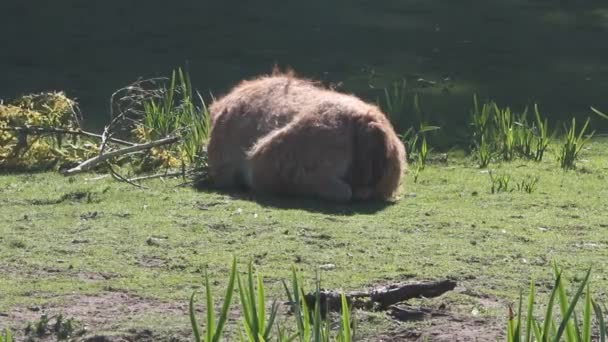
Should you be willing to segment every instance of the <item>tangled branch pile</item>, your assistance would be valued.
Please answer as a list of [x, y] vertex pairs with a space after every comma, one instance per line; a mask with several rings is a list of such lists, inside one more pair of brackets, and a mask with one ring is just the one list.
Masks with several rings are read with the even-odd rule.
[[80, 116], [75, 102], [60, 92], [23, 96], [7, 104], [0, 103], [0, 170], [24, 171], [56, 169], [68, 174], [89, 170], [109, 171], [118, 179], [129, 180], [118, 173], [138, 174], [156, 172], [161, 168], [165, 174], [179, 172], [183, 174], [203, 169], [205, 165], [204, 148], [210, 125], [208, 112], [199, 93], [195, 99], [189, 76], [178, 69], [170, 79], [152, 79], [138, 81], [115, 92], [112, 96], [110, 110], [111, 120], [101, 135], [83, 131], [80, 126]]

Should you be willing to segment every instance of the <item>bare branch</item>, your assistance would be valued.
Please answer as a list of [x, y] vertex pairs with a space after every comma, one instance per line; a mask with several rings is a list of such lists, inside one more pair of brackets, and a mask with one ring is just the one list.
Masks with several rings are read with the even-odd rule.
[[115, 179], [119, 181], [125, 182], [136, 187], [144, 189], [148, 189], [148, 188], [139, 184], [133, 182], [127, 179], [115, 171], [109, 162], [106, 161], [107, 167], [109, 168], [111, 176]]
[[151, 179], [166, 177], [171, 177], [182, 176], [183, 172], [174, 172], [170, 173], [162, 173], [151, 175], [138, 177], [130, 178], [129, 181], [133, 182]]
[[87, 171], [98, 165], [103, 162], [115, 157], [128, 154], [139, 151], [152, 148], [158, 146], [165, 145], [177, 142], [180, 138], [177, 136], [169, 137], [158, 140], [143, 144], [139, 144], [110, 152], [96, 156], [85, 161], [79, 165], [71, 169], [64, 171], [64, 175], [69, 175], [81, 172]]

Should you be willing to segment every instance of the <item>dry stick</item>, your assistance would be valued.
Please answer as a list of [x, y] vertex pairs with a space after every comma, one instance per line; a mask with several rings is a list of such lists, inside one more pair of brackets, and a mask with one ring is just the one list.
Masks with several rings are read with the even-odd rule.
[[[9, 131], [20, 132], [30, 134], [36, 134], [55, 133], [64, 134], [81, 135], [95, 138], [99, 139], [103, 139], [102, 135], [97, 134], [81, 130], [70, 130], [66, 129], [52, 128], [33, 126], [18, 126], [16, 127], [4, 127], [0, 128], [0, 131]], [[108, 139], [115, 143], [130, 146], [134, 146], [138, 144], [130, 142], [113, 138]]]
[[[146, 99], [156, 97], [156, 90], [147, 90], [142, 86], [148, 83], [155, 84], [156, 81], [163, 80], [167, 78], [151, 78], [149, 79], [137, 80], [129, 85], [119, 89], [112, 93], [109, 103], [110, 107], [110, 123], [104, 127], [103, 133], [101, 137], [102, 141], [99, 148], [99, 153], [101, 156], [105, 152], [107, 141], [112, 139], [113, 131], [112, 131], [114, 127], [119, 121], [124, 120], [134, 121], [126, 115], [130, 112], [133, 113], [140, 113], [135, 109], [137, 105], [141, 106]], [[124, 102], [122, 101], [128, 102], [125, 108], [120, 105]], [[116, 97], [124, 93], [127, 94], [116, 100]], [[118, 112], [116, 115], [114, 111], [116, 106]], [[135, 93], [132, 96], [131, 92]]]
[[[111, 138], [112, 133], [111, 130], [114, 125], [125, 115], [122, 111], [118, 116], [112, 118], [109, 124], [104, 127], [104, 130], [101, 136], [102, 141], [99, 147], [99, 153], [101, 156], [104, 152], [106, 147], [107, 141], [111, 141], [112, 137]], [[110, 101], [110, 112], [113, 117], [113, 108], [112, 103], [114, 96], [116, 92], [112, 94]]]
[[114, 170], [109, 162], [106, 161], [106, 164], [110, 171], [111, 177], [119, 181], [122, 181], [139, 188], [144, 189], [150, 189], [146, 187], [132, 182], [121, 175]]
[[111, 120], [110, 124], [104, 127], [104, 130], [101, 136], [101, 143], [99, 147], [99, 155], [103, 154], [107, 145], [107, 142], [114, 138], [111, 137], [112, 134], [111, 131], [112, 126], [117, 122], [119, 117], [114, 118], [116, 119]]
[[137, 177], [127, 179], [131, 182], [133, 182], [151, 179], [157, 178], [168, 177], [182, 176], [182, 172], [175, 172], [171, 173], [161, 173], [152, 175]]
[[147, 143], [135, 145], [96, 156], [85, 161], [73, 168], [63, 172], [64, 175], [69, 175], [90, 170], [94, 167], [105, 161], [115, 157], [147, 149], [158, 146], [169, 144], [176, 142], [180, 139], [177, 135], [173, 137], [169, 137]]

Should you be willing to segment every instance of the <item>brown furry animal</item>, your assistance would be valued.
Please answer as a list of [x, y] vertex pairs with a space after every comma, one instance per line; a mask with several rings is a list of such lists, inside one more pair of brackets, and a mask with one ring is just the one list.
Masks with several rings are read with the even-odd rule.
[[396, 194], [405, 166], [405, 150], [385, 115], [376, 107], [366, 103], [355, 97], [320, 88], [312, 82], [296, 78], [292, 75], [273, 75], [242, 82], [227, 95], [212, 104], [210, 111], [213, 123], [208, 150], [210, 175], [215, 184], [221, 187], [245, 186], [257, 192], [280, 194], [317, 196], [326, 199], [343, 202], [355, 199], [391, 199]]

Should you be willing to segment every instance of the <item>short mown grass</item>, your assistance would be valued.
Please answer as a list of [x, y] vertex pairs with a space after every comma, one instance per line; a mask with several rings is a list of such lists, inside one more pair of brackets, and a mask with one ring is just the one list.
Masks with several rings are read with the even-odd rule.
[[[555, 160], [559, 147], [552, 144], [544, 161], [519, 160], [489, 165], [493, 173], [508, 176], [516, 182], [538, 176], [534, 191], [491, 192], [491, 181], [487, 170], [479, 169], [472, 157], [464, 157], [456, 151], [449, 152], [447, 164], [428, 163], [415, 184], [410, 174], [406, 176], [401, 200], [393, 205], [367, 204], [337, 205], [310, 200], [277, 198], [257, 198], [206, 191], [200, 192], [179, 185], [181, 180], [149, 180], [150, 191], [88, 174], [68, 178], [52, 173], [0, 175], [0, 294], [0, 326], [23, 327], [27, 322], [13, 321], [11, 313], [29, 307], [70, 305], [65, 299], [77, 296], [92, 296], [118, 291], [165, 303], [186, 303], [193, 290], [199, 289], [206, 269], [212, 282], [213, 293], [223, 293], [233, 255], [243, 262], [253, 261], [256, 270], [265, 275], [264, 282], [267, 298], [281, 298], [285, 295], [281, 280], [290, 278], [292, 264], [302, 273], [306, 288], [313, 288], [315, 274], [321, 265], [332, 264], [336, 267], [319, 271], [323, 287], [352, 290], [389, 282], [452, 277], [466, 290], [449, 293], [437, 299], [456, 311], [468, 312], [477, 305], [478, 296], [488, 296], [504, 304], [504, 308], [487, 311], [486, 315], [505, 319], [507, 303], [516, 301], [520, 290], [533, 278], [537, 280], [537, 298], [547, 297], [553, 281], [549, 265], [555, 259], [577, 283], [577, 276], [591, 265], [593, 289], [607, 288], [608, 218], [606, 211], [608, 160], [604, 152], [608, 146], [606, 139], [594, 138], [582, 149], [577, 170], [563, 171]], [[381, 315], [359, 322], [358, 332], [362, 338], [402, 326]], [[181, 317], [172, 311], [164, 320], [163, 331], [181, 331], [188, 328], [187, 312]], [[132, 313], [112, 324], [111, 331], [130, 328], [135, 320], [144, 327], [147, 321]], [[606, 302], [605, 294], [598, 290], [597, 302]]]

